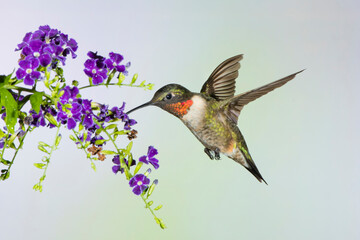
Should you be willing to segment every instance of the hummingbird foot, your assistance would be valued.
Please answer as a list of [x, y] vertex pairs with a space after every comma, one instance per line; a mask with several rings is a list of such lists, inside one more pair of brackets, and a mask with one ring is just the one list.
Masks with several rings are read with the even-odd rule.
[[221, 149], [217, 148], [214, 150], [215, 156], [215, 160], [220, 160], [220, 150]]
[[204, 148], [204, 152], [208, 155], [211, 160], [215, 159], [214, 158], [214, 156], [212, 154], [212, 150], [208, 148]]

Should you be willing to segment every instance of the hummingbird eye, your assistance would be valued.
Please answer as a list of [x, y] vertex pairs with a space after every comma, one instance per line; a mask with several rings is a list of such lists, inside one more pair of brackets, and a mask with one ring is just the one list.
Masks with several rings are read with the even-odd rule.
[[170, 100], [171, 99], [173, 95], [170, 93], [168, 93], [165, 97], [166, 100]]

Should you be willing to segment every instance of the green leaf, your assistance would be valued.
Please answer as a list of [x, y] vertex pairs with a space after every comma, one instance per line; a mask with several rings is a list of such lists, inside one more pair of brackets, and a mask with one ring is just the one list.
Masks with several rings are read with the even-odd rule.
[[131, 141], [127, 146], [125, 151], [127, 155], [129, 155], [133, 145], [133, 141]]
[[154, 210], [156, 210], [156, 211], [162, 208], [163, 205], [161, 205], [157, 206]]
[[34, 166], [40, 169], [41, 169], [45, 168], [43, 167], [47, 165], [43, 163], [34, 163]]
[[7, 166], [9, 166], [11, 162], [2, 158], [0, 160], [1, 163]]
[[1, 87], [0, 91], [1, 103], [2, 106], [5, 106], [6, 112], [6, 116], [5, 120], [8, 130], [10, 133], [14, 133], [14, 127], [17, 122], [18, 114], [19, 114], [18, 109], [18, 105], [17, 103], [10, 92], [6, 89], [2, 89]]
[[117, 124], [112, 124], [108, 125], [106, 128], [105, 126], [105, 130], [113, 129], [113, 128], [117, 127]]
[[135, 168], [134, 173], [134, 175], [140, 170], [143, 164], [143, 163], [139, 161]]
[[109, 150], [102, 150], [101, 153], [107, 155], [116, 155], [117, 153], [113, 151]]
[[46, 143], [41, 141], [38, 143], [38, 145], [46, 147], [50, 147], [51, 146]]
[[95, 145], [100, 145], [104, 143], [105, 141], [106, 143], [106, 139], [100, 139], [102, 140], [97, 140], [95, 141]]
[[38, 144], [38, 149], [41, 151], [46, 153], [49, 154], [49, 153], [43, 146], [39, 145]]
[[91, 163], [91, 167], [95, 172], [96, 170], [96, 166], [92, 161]]
[[133, 85], [136, 81], [138, 77], [138, 74], [134, 74], [134, 75], [130, 84], [131, 85]]
[[153, 201], [150, 201], [147, 203], [147, 207], [150, 207], [153, 203]]
[[45, 118], [52, 124], [56, 126], [58, 126], [58, 123], [54, 117], [54, 115], [53, 117], [50, 113], [46, 113]]
[[56, 148], [58, 146], [60, 142], [62, 137], [60, 133], [56, 138], [55, 144]]
[[116, 84], [120, 85], [121, 85], [121, 84], [125, 79], [125, 75], [122, 73], [120, 73], [118, 79], [118, 83]]
[[34, 111], [35, 109], [36, 113], [39, 113], [40, 109], [41, 101], [42, 103], [42, 98], [44, 93], [42, 92], [37, 92], [33, 94], [32, 94], [30, 98], [30, 102], [33, 109]]
[[9, 84], [9, 79], [10, 81], [11, 77], [12, 74], [8, 75], [0, 75], [0, 88], [2, 88], [4, 86]]
[[3, 181], [9, 178], [10, 174], [10, 172], [6, 170], [5, 173], [1, 174], [0, 178], [2, 179], [0, 180], [4, 180]]

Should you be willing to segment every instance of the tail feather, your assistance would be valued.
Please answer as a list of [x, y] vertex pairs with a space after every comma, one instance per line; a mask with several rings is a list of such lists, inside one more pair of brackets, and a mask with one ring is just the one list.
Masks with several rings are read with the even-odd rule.
[[263, 182], [262, 181], [267, 185], [268, 185], [267, 183], [262, 176], [256, 166], [255, 163], [251, 160], [246, 159], [246, 161], [248, 165], [249, 166], [245, 166], [246, 169], [256, 177], [259, 182]]

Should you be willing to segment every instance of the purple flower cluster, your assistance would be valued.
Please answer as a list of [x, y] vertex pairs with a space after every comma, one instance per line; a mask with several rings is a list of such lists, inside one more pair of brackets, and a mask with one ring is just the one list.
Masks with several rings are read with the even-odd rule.
[[78, 47], [77, 42], [73, 38], [69, 38], [67, 34], [61, 33], [59, 30], [50, 28], [48, 25], [38, 27], [40, 28], [34, 32], [27, 33], [23, 39], [22, 43], [18, 44], [18, 48], [14, 51], [21, 51], [22, 58], [19, 63], [20, 67], [16, 72], [17, 79], [24, 79], [24, 84], [34, 86], [35, 80], [40, 79], [41, 75], [37, 70], [39, 66], [47, 67], [51, 64], [54, 69], [57, 65], [59, 60], [64, 66], [67, 55], [71, 54], [72, 58], [77, 58], [75, 53]]
[[95, 86], [96, 85], [103, 83], [106, 78], [109, 71], [113, 71], [126, 74], [126, 67], [130, 67], [130, 63], [126, 64], [126, 66], [121, 64], [122, 59], [123, 61], [123, 56], [117, 53], [111, 52], [109, 54], [109, 58], [105, 58], [97, 54], [97, 52], [93, 52], [89, 51], [87, 55], [91, 58], [87, 59], [84, 64], [85, 68], [84, 71], [87, 76], [91, 78], [92, 78], [92, 82]]

